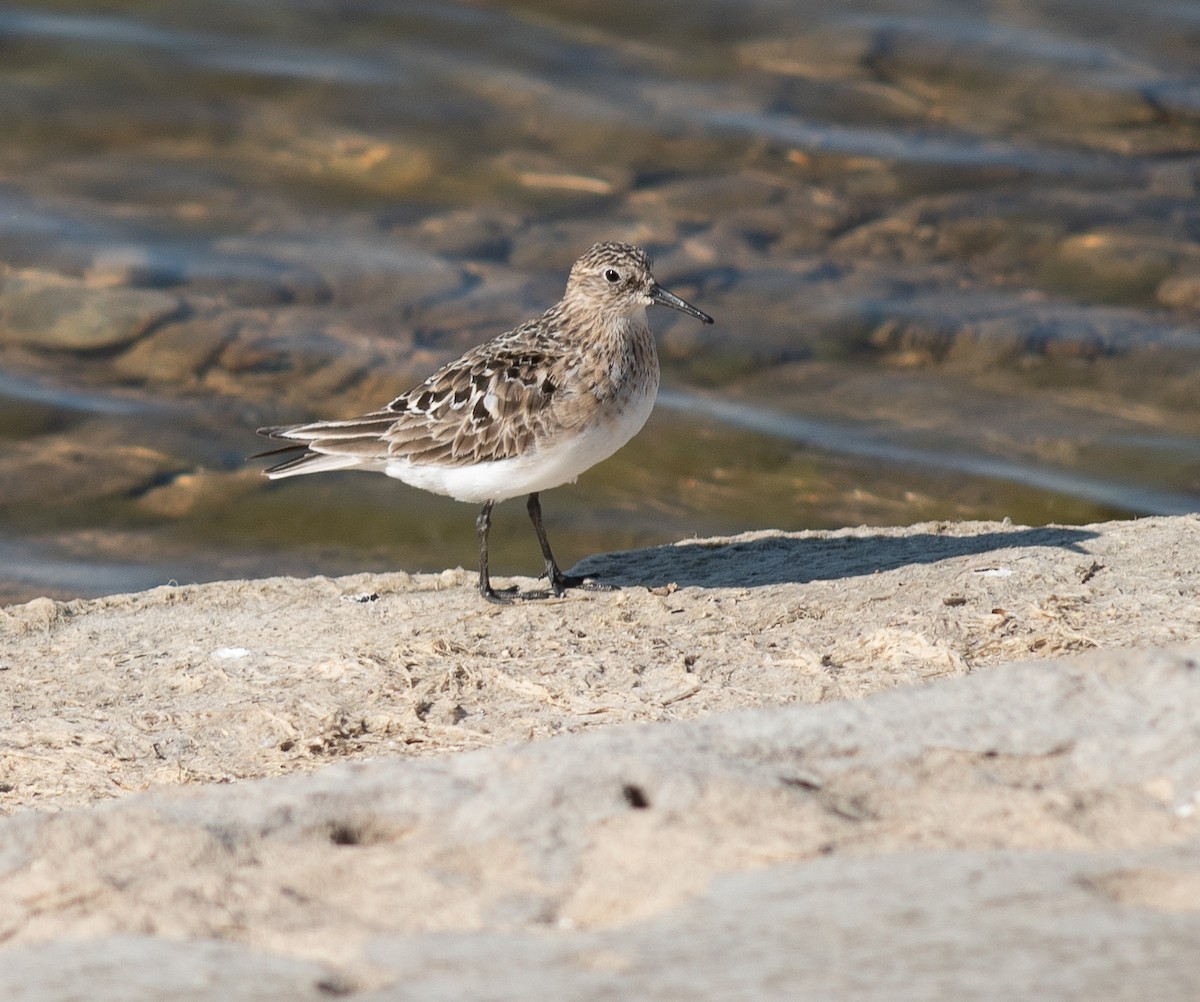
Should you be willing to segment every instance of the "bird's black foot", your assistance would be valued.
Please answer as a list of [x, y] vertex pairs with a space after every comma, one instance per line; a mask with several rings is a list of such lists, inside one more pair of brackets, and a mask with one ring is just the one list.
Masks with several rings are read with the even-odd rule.
[[565, 575], [560, 572], [545, 575], [549, 580], [552, 593], [557, 597], [561, 597], [570, 589], [598, 592], [612, 592], [618, 590], [615, 586], [599, 582], [589, 577], [574, 575]]
[[540, 601], [562, 596], [566, 591], [555, 592], [548, 590], [536, 590], [521, 592], [516, 585], [505, 588], [495, 589], [489, 583], [480, 584], [479, 591], [484, 599], [491, 603], [504, 606], [520, 604], [527, 602]]
[[519, 592], [515, 587], [498, 591], [492, 589], [480, 590], [480, 593], [484, 599], [496, 605], [509, 606], [527, 602], [547, 600], [556, 597], [561, 597], [564, 593], [556, 594], [547, 590], [540, 590], [524, 592]]
[[512, 605], [523, 600], [519, 594], [516, 586], [498, 589], [493, 588], [489, 582], [481, 582], [478, 589], [482, 597], [489, 602], [499, 605]]
[[522, 592], [515, 586], [499, 589], [493, 588], [490, 584], [480, 584], [479, 591], [482, 597], [490, 603], [505, 606], [564, 597], [568, 590], [577, 590], [599, 592], [612, 592], [618, 590], [615, 586], [597, 582], [590, 578], [558, 574], [549, 578], [550, 585], [548, 589]]

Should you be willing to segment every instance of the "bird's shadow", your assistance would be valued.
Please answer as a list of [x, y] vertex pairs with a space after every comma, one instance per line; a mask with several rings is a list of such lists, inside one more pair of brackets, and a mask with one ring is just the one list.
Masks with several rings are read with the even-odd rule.
[[917, 564], [927, 564], [950, 558], [1017, 548], [1055, 548], [1085, 555], [1079, 544], [1099, 534], [1087, 529], [1055, 527], [1019, 528], [971, 535], [924, 533], [902, 536], [880, 534], [824, 537], [801, 537], [780, 533], [763, 533], [735, 540], [686, 542], [643, 549], [599, 554], [584, 559], [571, 571], [614, 586], [751, 587], [847, 578]]

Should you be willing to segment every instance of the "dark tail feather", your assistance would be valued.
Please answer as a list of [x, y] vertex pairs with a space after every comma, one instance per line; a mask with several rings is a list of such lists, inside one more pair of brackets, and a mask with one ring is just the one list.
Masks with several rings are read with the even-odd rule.
[[256, 434], [269, 438], [281, 438], [286, 436], [286, 433], [300, 426], [296, 425], [288, 425], [286, 426], [273, 426], [261, 427], [256, 430]]
[[257, 453], [247, 457], [247, 460], [251, 460], [302, 451], [307, 452], [308, 446], [304, 443], [297, 443]]
[[[269, 467], [263, 471], [264, 475], [272, 477], [303, 465], [314, 455], [303, 446], [298, 446], [293, 448], [305, 450], [301, 454], [281, 463]], [[271, 455], [293, 451], [292, 449], [280, 449], [260, 455]]]

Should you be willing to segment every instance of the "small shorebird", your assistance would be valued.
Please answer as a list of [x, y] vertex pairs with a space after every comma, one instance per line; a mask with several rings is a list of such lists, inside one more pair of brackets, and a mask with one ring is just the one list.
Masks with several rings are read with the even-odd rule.
[[[477, 521], [480, 552], [478, 588], [485, 600], [502, 604], [526, 598], [561, 596], [568, 587], [605, 588], [562, 573], [553, 555], [542, 523], [539, 492], [570, 482], [624, 445], [643, 427], [653, 407], [659, 384], [659, 362], [645, 312], [650, 304], [666, 305], [711, 324], [712, 318], [656, 284], [646, 252], [630, 244], [608, 242], [595, 244], [572, 266], [564, 297], [541, 316], [469, 351], [381, 409], [358, 418], [259, 429], [260, 435], [297, 443], [261, 456], [303, 449], [303, 453], [264, 471], [272, 479], [331, 470], [359, 469], [382, 472], [405, 483], [462, 501], [484, 504]], [[527, 493], [527, 508], [543, 553], [549, 591], [522, 595], [492, 589], [488, 565], [488, 537], [494, 504]]]

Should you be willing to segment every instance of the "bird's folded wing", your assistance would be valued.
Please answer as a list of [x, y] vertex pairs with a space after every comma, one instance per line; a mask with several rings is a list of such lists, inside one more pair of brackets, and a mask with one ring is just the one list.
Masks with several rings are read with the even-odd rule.
[[304, 444], [313, 453], [352, 457], [366, 466], [403, 458], [419, 464], [461, 466], [509, 458], [528, 452], [537, 443], [572, 425], [579, 411], [558, 388], [566, 382], [563, 361], [526, 345], [497, 350], [493, 343], [487, 352], [475, 350], [440, 370], [423, 383], [391, 402], [385, 409], [355, 418], [260, 430], [263, 435]]

